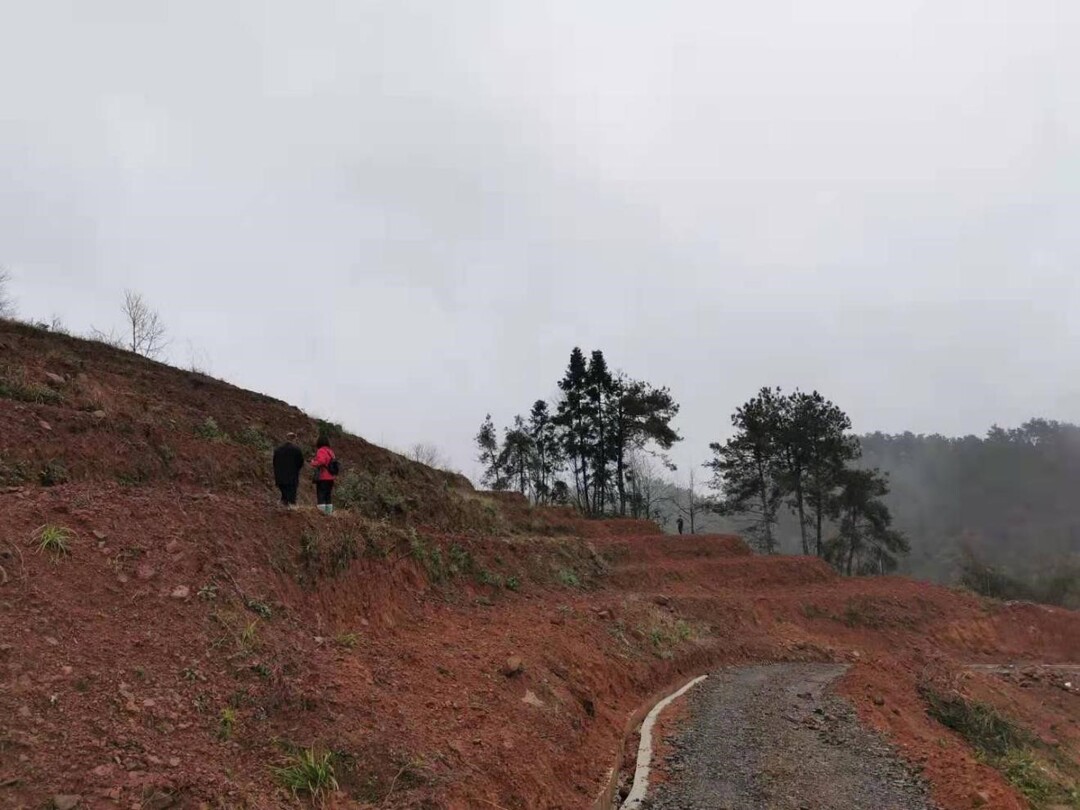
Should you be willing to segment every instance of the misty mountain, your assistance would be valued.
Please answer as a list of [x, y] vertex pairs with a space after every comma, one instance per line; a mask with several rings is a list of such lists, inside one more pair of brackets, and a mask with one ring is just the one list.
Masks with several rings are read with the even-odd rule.
[[893, 512], [896, 526], [908, 535], [913, 549], [900, 570], [915, 576], [942, 581], [953, 581], [965, 554], [1019, 577], [1035, 577], [1080, 557], [1080, 426], [1035, 418], [1016, 429], [991, 428], [985, 437], [969, 436], [959, 438], [931, 435], [875, 433], [861, 437], [864, 466], [879, 467], [889, 474], [891, 489], [886, 501]]

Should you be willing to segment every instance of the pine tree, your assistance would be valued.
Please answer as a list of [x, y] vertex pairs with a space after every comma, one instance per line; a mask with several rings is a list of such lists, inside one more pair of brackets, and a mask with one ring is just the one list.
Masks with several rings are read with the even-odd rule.
[[663, 451], [670, 450], [681, 438], [670, 424], [680, 410], [667, 388], [654, 388], [646, 383], [619, 376], [615, 381], [614, 417], [612, 421], [614, 429], [613, 442], [620, 515], [625, 515], [627, 506], [626, 478], [628, 454], [643, 450], [650, 441]]
[[713, 488], [723, 492], [723, 499], [717, 509], [720, 514], [748, 516], [751, 520], [749, 530], [762, 552], [775, 553], [776, 542], [773, 530], [784, 495], [784, 471], [780, 463], [779, 437], [782, 424], [782, 405], [779, 391], [763, 387], [758, 395], [739, 408], [731, 419], [737, 433], [724, 444], [714, 443], [709, 446], [715, 457], [705, 465], [714, 471]]
[[548, 405], [544, 400], [537, 400], [531, 409], [528, 427], [528, 431], [533, 444], [532, 485], [535, 500], [539, 503], [548, 503], [551, 498], [553, 484], [561, 466], [562, 456], [557, 428], [550, 413]]
[[573, 469], [575, 486], [579, 501], [585, 511], [590, 510], [590, 463], [589, 452], [592, 445], [592, 427], [588, 415], [587, 390], [588, 380], [588, 368], [583, 352], [576, 346], [572, 351], [568, 368], [559, 386], [564, 396], [559, 404], [555, 421], [562, 430], [563, 447]]
[[610, 483], [610, 466], [614, 458], [614, 435], [615, 431], [613, 402], [618, 398], [615, 382], [602, 351], [597, 350], [592, 353], [587, 372], [586, 399], [586, 412], [591, 425], [592, 444], [589, 449], [592, 460], [593, 477], [591, 514], [598, 515], [604, 514]]
[[778, 441], [785, 490], [792, 498], [790, 505], [798, 518], [803, 554], [812, 554], [808, 532], [813, 527], [816, 531], [815, 553], [822, 554], [824, 523], [832, 512], [831, 497], [837, 485], [837, 477], [849, 461], [859, 457], [858, 441], [846, 435], [851, 427], [850, 419], [841, 409], [817, 392], [807, 394], [797, 391], [781, 399]]
[[892, 528], [892, 514], [881, 499], [888, 493], [887, 479], [878, 470], [847, 469], [840, 476], [841, 489], [835, 501], [840, 522], [838, 533], [828, 547], [827, 556], [836, 568], [850, 575], [854, 573], [885, 573], [897, 567], [897, 555], [909, 553], [911, 547], [904, 535]]
[[503, 446], [499, 456], [499, 467], [507, 474], [508, 488], [515, 488], [523, 495], [528, 495], [531, 481], [530, 473], [533, 467], [534, 445], [525, 423], [521, 416], [516, 416], [513, 427], [505, 429]]
[[506, 488], [506, 483], [501, 473], [500, 462], [500, 453], [497, 432], [490, 414], [488, 413], [475, 439], [479, 452], [477, 459], [482, 466], [482, 483], [494, 490], [502, 490]]
[[[506, 476], [513, 478], [512, 486], [529, 493], [536, 503], [569, 502], [576, 493], [579, 509], [592, 516], [617, 511], [625, 515], [630, 498], [627, 491], [627, 457], [651, 444], [661, 451], [669, 450], [680, 437], [670, 425], [679, 409], [667, 388], [657, 388], [612, 373], [602, 351], [593, 351], [588, 359], [579, 347], [573, 349], [564, 377], [558, 383], [562, 395], [553, 414], [544, 400], [535, 401], [527, 420], [517, 417], [513, 428], [507, 428], [501, 447], [492, 455], [494, 428], [489, 417], [477, 439], [486, 473], [485, 479], [507, 487]], [[565, 470], [572, 478], [573, 491], [561, 477]]]

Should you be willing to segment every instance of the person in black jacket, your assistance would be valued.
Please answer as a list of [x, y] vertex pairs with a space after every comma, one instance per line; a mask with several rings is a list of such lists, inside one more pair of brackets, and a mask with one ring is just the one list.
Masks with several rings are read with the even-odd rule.
[[305, 459], [302, 451], [294, 442], [296, 433], [288, 433], [287, 441], [275, 450], [273, 456], [273, 466], [275, 482], [281, 493], [282, 504], [287, 507], [292, 507], [296, 506], [300, 474], [305, 465]]

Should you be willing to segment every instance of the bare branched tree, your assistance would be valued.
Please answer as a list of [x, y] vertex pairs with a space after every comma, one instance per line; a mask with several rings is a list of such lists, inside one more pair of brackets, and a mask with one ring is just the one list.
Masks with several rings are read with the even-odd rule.
[[695, 470], [691, 468], [689, 476], [689, 483], [687, 487], [679, 487], [674, 497], [667, 499], [677, 515], [687, 519], [689, 523], [689, 534], [695, 534], [699, 524], [703, 517], [711, 512], [715, 511], [715, 500], [708, 497], [701, 495], [697, 488]]
[[62, 318], [59, 314], [54, 313], [51, 316], [46, 328], [53, 333], [65, 335], [70, 335], [71, 333], [65, 324]]
[[91, 326], [89, 334], [89, 338], [117, 349], [126, 349], [127, 345], [122, 337], [118, 336], [115, 329], [105, 332], [95, 327]]
[[158, 358], [167, 346], [166, 328], [158, 313], [149, 306], [141, 294], [127, 289], [124, 299], [123, 311], [129, 332], [124, 342], [131, 351], [149, 358]]
[[203, 349], [196, 346], [192, 341], [188, 340], [187, 342], [189, 363], [188, 361], [188, 370], [194, 373], [205, 375], [210, 375], [211, 363], [209, 354]]
[[421, 442], [413, 445], [407, 452], [407, 457], [416, 462], [438, 469], [446, 469], [449, 463], [449, 461], [439, 449], [433, 444]]
[[0, 318], [10, 318], [14, 316], [15, 312], [14, 302], [9, 293], [9, 287], [11, 279], [11, 272], [0, 266]]

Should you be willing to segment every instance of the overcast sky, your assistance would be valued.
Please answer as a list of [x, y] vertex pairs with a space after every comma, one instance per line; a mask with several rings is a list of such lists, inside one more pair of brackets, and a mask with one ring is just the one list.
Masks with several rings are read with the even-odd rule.
[[889, 1], [428, 0], [424, 2], [0, 0], [0, 263], [11, 269], [21, 315], [42, 319], [56, 313], [74, 330], [116, 325], [123, 288], [139, 289], [161, 312], [172, 333], [171, 358], [186, 366], [194, 353], [216, 375], [333, 418], [373, 441], [397, 447], [428, 440], [473, 473], [472, 435], [488, 410], [502, 426], [540, 397], [553, 397], [571, 347], [603, 348], [614, 368], [671, 388], [681, 404], [680, 476], [708, 456], [707, 443], [727, 435], [731, 410], [765, 384], [819, 389], [849, 411], [858, 430], [969, 433], [1039, 415], [1080, 421], [1080, 5], [1072, 0]]

